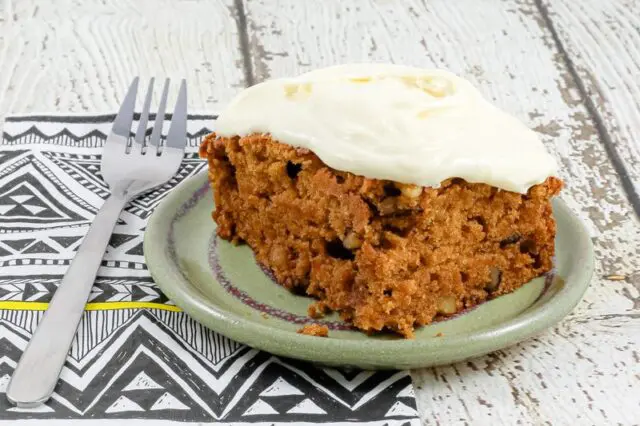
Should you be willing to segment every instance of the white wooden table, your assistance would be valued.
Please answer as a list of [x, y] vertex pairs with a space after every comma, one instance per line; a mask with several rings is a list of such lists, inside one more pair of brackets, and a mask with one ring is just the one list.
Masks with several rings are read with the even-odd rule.
[[[556, 327], [525, 343], [472, 361], [451, 366], [414, 371], [419, 409], [425, 424], [578, 424], [582, 425], [637, 424], [640, 420], [640, 224], [640, 11], [639, 0], [322, 0], [71, 1], [0, 0], [0, 118], [10, 113], [39, 112], [113, 112], [133, 75], [188, 78], [191, 111], [217, 110], [242, 88], [270, 77], [293, 75], [321, 66], [353, 61], [389, 61], [414, 65], [445, 67], [472, 80], [486, 95], [542, 134], [549, 150], [559, 159], [567, 186], [562, 196], [590, 229], [597, 256], [595, 277], [583, 300], [572, 314]], [[624, 276], [622, 280], [607, 279], [612, 274]]]

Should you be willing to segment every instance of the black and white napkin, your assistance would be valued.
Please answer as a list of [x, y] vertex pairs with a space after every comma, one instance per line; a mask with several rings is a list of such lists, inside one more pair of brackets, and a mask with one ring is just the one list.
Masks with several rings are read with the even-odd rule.
[[114, 232], [77, 335], [54, 396], [46, 405], [33, 409], [19, 409], [10, 405], [4, 395], [10, 376], [93, 217], [109, 193], [99, 174], [101, 148], [115, 116], [31, 116], [7, 117], [0, 142], [0, 421], [26, 420], [31, 424], [81, 424], [91, 421], [133, 424], [169, 424], [176, 422], [219, 424], [324, 424], [419, 425], [411, 379], [407, 371], [373, 372], [324, 369], [302, 362], [280, 358], [236, 343], [201, 326], [174, 306], [154, 284], [146, 268], [142, 250], [143, 234], [148, 217], [172, 186], [204, 169], [205, 163], [197, 157], [197, 146], [215, 124], [215, 116], [190, 115], [188, 149], [179, 172], [171, 182], [128, 206]]

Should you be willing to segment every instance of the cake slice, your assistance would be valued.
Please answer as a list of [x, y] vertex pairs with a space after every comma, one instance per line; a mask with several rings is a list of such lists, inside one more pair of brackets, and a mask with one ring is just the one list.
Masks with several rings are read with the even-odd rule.
[[331, 309], [366, 332], [389, 330], [411, 338], [415, 328], [514, 290], [552, 269], [555, 229], [550, 200], [561, 191], [562, 181], [555, 176], [555, 163], [534, 132], [515, 119], [491, 105], [467, 81], [445, 71], [376, 64], [363, 64], [323, 69], [294, 78], [269, 81], [243, 91], [219, 117], [215, 131], [202, 142], [201, 156], [208, 159], [209, 175], [215, 198], [214, 218], [220, 238], [250, 245], [260, 263], [271, 270], [278, 283], [293, 291], [319, 299], [309, 312], [316, 318]]

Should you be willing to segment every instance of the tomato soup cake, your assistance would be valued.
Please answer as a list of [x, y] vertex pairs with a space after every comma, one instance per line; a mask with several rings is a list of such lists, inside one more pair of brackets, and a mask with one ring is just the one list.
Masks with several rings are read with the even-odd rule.
[[562, 182], [556, 175], [556, 164], [536, 133], [486, 100], [468, 81], [449, 72], [386, 64], [353, 64], [325, 68], [295, 77], [269, 80], [242, 91], [219, 116], [214, 131], [201, 145], [201, 156], [208, 159], [209, 176], [215, 199], [214, 217], [219, 238], [250, 245], [259, 263], [271, 270], [279, 285], [317, 299], [308, 312], [313, 318], [337, 310], [342, 318], [365, 332], [390, 331], [412, 338], [415, 328], [512, 291], [551, 270], [554, 251], [555, 226], [550, 199], [561, 191]]

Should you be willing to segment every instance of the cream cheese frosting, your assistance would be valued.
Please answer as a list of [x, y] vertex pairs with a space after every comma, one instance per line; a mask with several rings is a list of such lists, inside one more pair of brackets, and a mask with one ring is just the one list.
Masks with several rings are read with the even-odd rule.
[[216, 122], [216, 135], [226, 137], [263, 133], [282, 143], [311, 150], [326, 164], [335, 169], [369, 177], [419, 185], [437, 187], [445, 179], [456, 177], [477, 183], [484, 183], [506, 190], [522, 193], [556, 173], [556, 162], [545, 149], [538, 135], [519, 120], [494, 106], [468, 81], [444, 70], [417, 68], [398, 65], [373, 63], [340, 65], [317, 70], [292, 78], [273, 79], [248, 88], [235, 97]]

